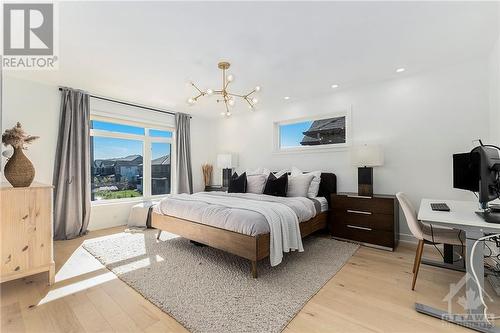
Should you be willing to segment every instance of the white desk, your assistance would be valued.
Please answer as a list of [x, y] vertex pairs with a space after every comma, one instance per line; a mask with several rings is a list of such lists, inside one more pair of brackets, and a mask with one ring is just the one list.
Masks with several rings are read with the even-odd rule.
[[[486, 234], [495, 233], [500, 233], [500, 224], [492, 224], [486, 222], [474, 212], [480, 208], [478, 202], [459, 201], [436, 199], [422, 199], [418, 214], [418, 219], [425, 223], [447, 227], [457, 228], [463, 230], [466, 235], [466, 247], [467, 251], [466, 260], [466, 278], [465, 289], [474, 291], [473, 295], [477, 297], [479, 295], [478, 286], [472, 277], [471, 259], [470, 261], [472, 247], [475, 241]], [[416, 303], [416, 311], [455, 323], [482, 332], [500, 332], [500, 328], [488, 326], [485, 320], [481, 321], [480, 319], [484, 311], [484, 305], [477, 306], [474, 302], [476, 300], [467, 293], [467, 302], [470, 306], [467, 314], [463, 315], [456, 315], [418, 303]], [[479, 279], [480, 286], [484, 291], [484, 243], [482, 242], [477, 245], [474, 253], [473, 262], [474, 269]], [[433, 211], [429, 203], [440, 203], [445, 202], [450, 208], [450, 212], [445, 212]]]

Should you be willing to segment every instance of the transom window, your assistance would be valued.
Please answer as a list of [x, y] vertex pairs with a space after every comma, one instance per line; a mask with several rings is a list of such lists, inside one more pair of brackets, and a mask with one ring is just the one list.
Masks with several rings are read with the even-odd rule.
[[349, 121], [349, 112], [334, 114], [332, 115], [294, 119], [275, 123], [275, 151], [283, 152], [290, 151], [301, 151], [313, 149], [334, 148], [346, 147], [349, 143], [349, 134], [350, 130]]
[[91, 121], [91, 175], [92, 201], [118, 200], [128, 198], [146, 198], [170, 193], [172, 184], [172, 140], [174, 130], [171, 128], [106, 118], [102, 117], [92, 116]]

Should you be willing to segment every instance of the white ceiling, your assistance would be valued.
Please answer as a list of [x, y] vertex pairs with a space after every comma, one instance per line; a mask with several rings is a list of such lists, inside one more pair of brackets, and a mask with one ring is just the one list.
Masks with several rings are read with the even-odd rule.
[[[230, 61], [236, 79], [233, 86], [235, 92], [244, 92], [258, 84], [262, 86], [261, 108], [270, 109], [291, 101], [284, 101], [282, 96], [292, 96], [291, 100], [332, 93], [331, 84], [338, 83], [341, 89], [358, 84], [392, 78], [396, 67], [406, 67], [405, 76], [417, 71], [456, 63], [474, 57], [487, 55], [498, 35], [498, 3], [459, 2], [314, 2], [226, 2], [220, 3], [126, 2], [65, 2], [59, 4], [60, 66], [57, 72], [17, 72], [13, 74], [20, 77], [88, 90], [92, 93], [183, 112], [218, 117], [222, 106], [217, 104], [213, 97], [189, 108], [185, 101], [195, 92], [185, 84], [191, 79], [204, 88], [219, 88], [221, 76], [216, 64], [222, 59]], [[242, 102], [235, 105], [235, 113], [246, 112], [247, 108]]]

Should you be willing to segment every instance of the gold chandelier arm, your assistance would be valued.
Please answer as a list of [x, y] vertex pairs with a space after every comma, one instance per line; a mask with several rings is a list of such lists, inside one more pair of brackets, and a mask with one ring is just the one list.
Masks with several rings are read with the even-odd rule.
[[224, 102], [226, 109], [226, 114], [230, 114], [229, 108], [228, 104], [226, 100], [224, 100]]
[[228, 92], [227, 95], [236, 97], [245, 98], [247, 97], [244, 95], [242, 95], [231, 93]]
[[249, 105], [252, 109], [254, 109], [254, 105], [249, 101], [247, 97], [244, 98], [244, 99]]
[[191, 85], [199, 92], [201, 96], [205, 95], [205, 92], [204, 92], [196, 86], [196, 83], [195, 85], [192, 81], [191, 84]]
[[195, 101], [201, 97], [205, 95], [206, 94], [202, 92], [195, 97], [193, 97], [193, 101], [194, 99]]

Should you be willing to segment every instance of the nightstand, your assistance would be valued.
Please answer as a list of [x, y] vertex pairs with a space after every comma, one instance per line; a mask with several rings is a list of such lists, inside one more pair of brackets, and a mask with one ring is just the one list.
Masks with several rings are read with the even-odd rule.
[[375, 195], [372, 197], [359, 196], [353, 193], [339, 193], [331, 195], [331, 213], [329, 217], [329, 226], [333, 237], [345, 240], [350, 240], [358, 242], [362, 244], [392, 251], [397, 247], [399, 236], [399, 205], [396, 197], [392, 195]]
[[210, 186], [205, 186], [204, 192], [227, 192], [228, 188], [221, 185], [208, 185]]

